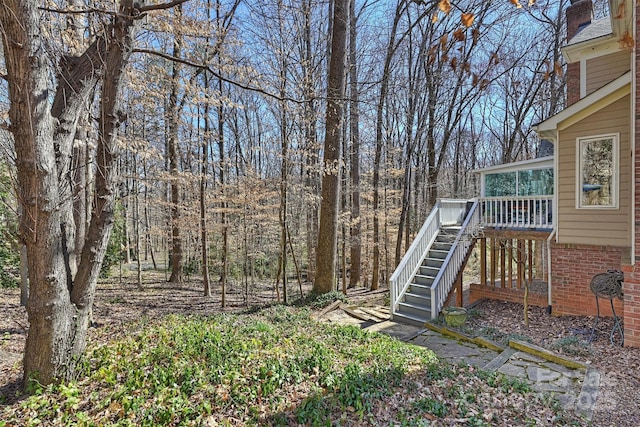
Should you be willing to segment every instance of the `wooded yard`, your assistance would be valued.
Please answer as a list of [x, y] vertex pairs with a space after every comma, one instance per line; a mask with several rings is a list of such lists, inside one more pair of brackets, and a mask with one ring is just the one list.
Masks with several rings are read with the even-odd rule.
[[[0, 307], [4, 314], [0, 320], [0, 352], [17, 356], [0, 363], [1, 419], [23, 420], [36, 416], [53, 423], [76, 419], [81, 412], [98, 424], [128, 419], [144, 424], [141, 414], [148, 414], [155, 422], [169, 425], [198, 424], [197, 408], [209, 407], [206, 420], [231, 425], [245, 425], [260, 422], [278, 425], [325, 419], [339, 420], [346, 425], [422, 425], [420, 420], [430, 420], [437, 425], [456, 423], [479, 425], [570, 425], [574, 414], [558, 412], [550, 400], [527, 394], [526, 382], [514, 383], [481, 372], [428, 362], [430, 356], [384, 338], [373, 338], [350, 328], [338, 333], [308, 319], [308, 308], [284, 307], [258, 308], [275, 302], [276, 296], [272, 286], [265, 286], [251, 296], [247, 308], [240, 287], [229, 289], [228, 306], [221, 310], [219, 293], [208, 299], [201, 294], [202, 281], [195, 277], [180, 287], [165, 282], [163, 273], [145, 272], [144, 288], [140, 291], [131, 273], [121, 282], [115, 279], [101, 281], [98, 287], [93, 326], [89, 331], [89, 352], [82, 373], [75, 382], [25, 401], [17, 383], [21, 378], [19, 358], [28, 324], [17, 290], [0, 290]], [[526, 329], [522, 323], [522, 306], [510, 303], [484, 302], [473, 309], [463, 332], [482, 334], [496, 341], [512, 338], [524, 339], [596, 366], [602, 373], [601, 392], [592, 425], [637, 426], [640, 415], [636, 405], [628, 403], [638, 401], [640, 357], [636, 349], [621, 348], [608, 343], [609, 321], [601, 322], [599, 340], [586, 347], [583, 332], [592, 325], [593, 317], [549, 317], [542, 309], [530, 308], [531, 326]], [[219, 357], [224, 358], [227, 351], [247, 352], [237, 365], [225, 367], [238, 375], [226, 385], [243, 384], [228, 401], [221, 398], [222, 389], [211, 390], [202, 354], [184, 355], [207, 344], [205, 331], [217, 331]], [[147, 395], [143, 390], [154, 386], [147, 372], [160, 362], [176, 361], [165, 368], [172, 382]], [[367, 294], [358, 289], [353, 300], [359, 304], [384, 302], [384, 294]], [[255, 360], [255, 372], [242, 374], [249, 360]], [[268, 370], [283, 376], [265, 383]], [[191, 380], [184, 379], [191, 366], [198, 371]], [[126, 408], [127, 399], [135, 399], [140, 406]], [[193, 387], [172, 396], [172, 384], [179, 389]], [[130, 385], [140, 375], [139, 385]], [[587, 425], [585, 421], [574, 420], [579, 425]], [[401, 370], [393, 374], [393, 365]], [[60, 406], [57, 414], [50, 409]]]

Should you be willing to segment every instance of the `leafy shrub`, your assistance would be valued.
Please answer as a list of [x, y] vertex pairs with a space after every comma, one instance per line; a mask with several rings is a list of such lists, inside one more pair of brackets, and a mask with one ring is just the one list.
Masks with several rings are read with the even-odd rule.
[[590, 356], [592, 353], [588, 343], [580, 338], [574, 335], [568, 336], [559, 339], [550, 345], [551, 350], [561, 351], [561, 352], [569, 355], [580, 356]]
[[120, 202], [116, 202], [114, 210], [114, 223], [100, 271], [100, 276], [105, 278], [110, 276], [111, 268], [125, 259], [126, 238], [123, 208]]
[[331, 291], [331, 292], [322, 294], [312, 293], [299, 302], [299, 305], [306, 305], [313, 309], [320, 309], [328, 306], [336, 301], [341, 301], [347, 303], [349, 299], [342, 292], [336, 291]]
[[[13, 249], [7, 240], [2, 239], [1, 237], [4, 233], [0, 232], [0, 288], [4, 288], [17, 287], [19, 284], [19, 269], [20, 259], [18, 251]], [[0, 230], [3, 227], [0, 224]]]
[[12, 187], [10, 177], [4, 166], [0, 162], [0, 288], [17, 287], [19, 284], [19, 279], [20, 257], [18, 248], [17, 229], [18, 218], [16, 216], [15, 202], [12, 192]]
[[437, 417], [443, 417], [447, 414], [449, 410], [445, 403], [444, 403], [439, 400], [429, 397], [424, 397], [426, 398], [419, 399], [412, 403], [413, 408], [415, 409], [435, 415]]
[[197, 273], [201, 270], [201, 263], [199, 259], [197, 258], [191, 257], [184, 263], [183, 268], [183, 272], [185, 276], [189, 277]]

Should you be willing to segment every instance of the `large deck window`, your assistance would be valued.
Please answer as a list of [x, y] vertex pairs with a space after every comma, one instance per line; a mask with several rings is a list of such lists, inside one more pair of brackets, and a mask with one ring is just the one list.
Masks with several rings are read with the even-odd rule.
[[543, 169], [528, 169], [516, 171], [493, 173], [486, 174], [484, 177], [484, 197], [524, 196], [553, 195], [553, 168], [547, 168]]
[[495, 227], [507, 227], [535, 229], [553, 229], [552, 206], [554, 191], [554, 173], [552, 157], [546, 157], [490, 167], [476, 171], [481, 175], [481, 208], [484, 226]]
[[618, 202], [618, 139], [618, 134], [611, 134], [594, 137], [584, 138], [577, 138], [577, 152], [578, 156], [577, 163], [578, 169], [576, 189], [577, 208], [618, 208]]

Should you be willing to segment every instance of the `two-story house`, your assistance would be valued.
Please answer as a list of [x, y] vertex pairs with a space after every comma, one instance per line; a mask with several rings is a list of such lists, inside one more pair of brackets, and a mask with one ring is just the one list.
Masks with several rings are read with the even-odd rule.
[[[538, 124], [536, 130], [540, 138], [553, 145], [552, 155], [536, 159], [479, 170], [482, 184], [481, 197], [473, 201], [443, 201], [436, 206], [392, 278], [392, 310], [395, 319], [416, 322], [436, 317], [454, 289], [462, 290], [461, 272], [474, 245], [480, 245], [480, 283], [471, 285], [471, 300], [485, 297], [522, 301], [523, 282], [533, 286], [531, 303], [547, 307], [552, 315], [595, 315], [598, 308], [589, 284], [593, 277], [608, 270], [622, 270], [625, 274], [623, 299], [613, 299], [615, 313], [623, 320], [625, 345], [640, 347], [640, 155], [636, 154], [640, 144], [640, 57], [633, 40], [640, 40], [640, 7], [633, 1], [609, 0], [610, 17], [594, 20], [592, 0], [573, 0], [567, 10], [567, 45], [562, 49], [567, 63], [567, 108]], [[608, 302], [599, 306], [600, 315], [613, 315]]]

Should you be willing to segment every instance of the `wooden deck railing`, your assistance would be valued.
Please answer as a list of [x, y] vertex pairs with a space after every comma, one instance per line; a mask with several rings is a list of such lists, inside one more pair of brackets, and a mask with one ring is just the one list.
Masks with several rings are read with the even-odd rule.
[[553, 213], [552, 204], [553, 196], [513, 196], [509, 197], [489, 197], [480, 199], [481, 217], [481, 224], [486, 227], [503, 228], [546, 229], [553, 229]]
[[405, 293], [415, 273], [423, 260], [427, 250], [435, 239], [438, 233], [440, 225], [440, 215], [439, 210], [441, 202], [437, 202], [399, 264], [390, 279], [390, 293], [392, 314], [396, 312], [402, 295]]
[[[390, 292], [392, 313], [397, 311], [398, 305], [409, 286], [414, 275], [420, 266], [429, 248], [437, 236], [441, 226], [462, 225], [464, 229], [468, 224], [467, 208], [468, 200], [443, 199], [438, 201], [399, 264], [390, 279]], [[432, 306], [434, 300], [438, 300], [438, 313], [444, 300], [440, 297], [445, 291], [432, 287]], [[441, 271], [439, 275], [449, 278], [450, 274]], [[477, 202], [472, 206], [476, 212]], [[460, 236], [456, 240], [457, 245]]]
[[449, 294], [454, 285], [457, 276], [463, 266], [469, 250], [474, 244], [474, 231], [478, 226], [480, 221], [479, 208], [479, 203], [475, 201], [470, 208], [466, 215], [459, 231], [454, 240], [453, 245], [431, 287], [431, 315], [432, 319], [436, 319], [444, 305]]

